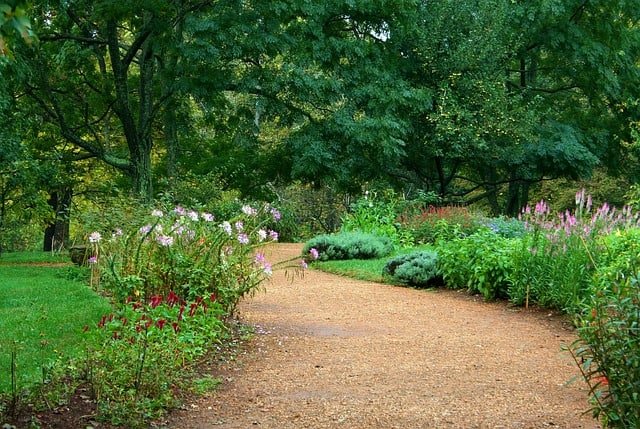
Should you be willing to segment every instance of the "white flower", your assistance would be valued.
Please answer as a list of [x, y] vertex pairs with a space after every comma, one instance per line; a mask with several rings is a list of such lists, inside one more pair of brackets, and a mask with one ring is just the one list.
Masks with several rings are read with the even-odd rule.
[[253, 216], [257, 215], [257, 210], [248, 205], [244, 205], [242, 208], [242, 212], [246, 214], [246, 215]]
[[189, 211], [187, 214], [188, 217], [193, 221], [197, 221], [199, 220], [199, 216], [197, 212], [193, 211]]
[[96, 231], [94, 232], [92, 232], [89, 236], [89, 242], [91, 243], [95, 243], [99, 242], [102, 238], [100, 233]]
[[228, 221], [224, 221], [224, 222], [220, 224], [220, 226], [228, 235], [232, 235], [232, 229], [231, 225]]
[[206, 213], [202, 213], [201, 215], [204, 220], [208, 222], [212, 222], [214, 220], [214, 216], [212, 214], [208, 213], [204, 212]]
[[151, 216], [158, 217], [163, 217], [163, 212], [160, 210], [156, 209], [151, 212]]
[[259, 229], [257, 233], [258, 234], [259, 242], [261, 242], [265, 240], [267, 238], [268, 234], [264, 229]]

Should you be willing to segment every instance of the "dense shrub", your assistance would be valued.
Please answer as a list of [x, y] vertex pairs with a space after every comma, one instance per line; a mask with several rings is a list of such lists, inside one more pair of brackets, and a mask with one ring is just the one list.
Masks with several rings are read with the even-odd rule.
[[413, 245], [413, 238], [410, 232], [406, 229], [401, 229], [400, 224], [396, 221], [398, 202], [394, 194], [387, 193], [386, 198], [378, 197], [376, 193], [372, 193], [366, 192], [364, 196], [351, 205], [350, 211], [343, 216], [341, 230], [343, 232], [359, 232], [368, 233], [380, 236], [388, 237], [396, 247], [404, 247]]
[[470, 212], [467, 207], [455, 206], [448, 206], [438, 207], [430, 206], [427, 208], [422, 208], [418, 211], [405, 212], [399, 218], [402, 229], [409, 231], [413, 237], [416, 243], [433, 243], [439, 238], [449, 239], [459, 236], [465, 236], [470, 235], [479, 230], [481, 226], [479, 217]]
[[479, 223], [493, 231], [495, 233], [506, 238], [518, 238], [524, 236], [527, 232], [525, 224], [522, 220], [514, 218], [497, 217], [495, 218], [488, 218], [480, 220]]
[[485, 299], [507, 298], [513, 266], [511, 257], [512, 249], [519, 244], [518, 239], [505, 239], [488, 230], [483, 230], [467, 237], [454, 239], [449, 241], [441, 240], [436, 243], [436, 250], [438, 257], [438, 269], [448, 287], [454, 288], [467, 287], [471, 293], [481, 293]]
[[306, 243], [303, 250], [303, 254], [307, 254], [312, 248], [316, 249], [319, 255], [318, 259], [322, 261], [331, 260], [365, 259], [380, 258], [389, 255], [393, 249], [393, 244], [388, 237], [382, 237], [371, 234], [356, 232], [345, 232], [335, 234], [321, 235], [313, 238]]
[[438, 276], [437, 261], [437, 253], [432, 251], [417, 251], [407, 254], [398, 256], [388, 261], [383, 270], [383, 274], [391, 277], [395, 280], [401, 283], [419, 287], [429, 286]]
[[579, 340], [573, 344], [572, 351], [591, 389], [591, 396], [594, 414], [599, 417], [606, 426], [617, 428], [640, 428], [640, 354], [640, 252], [640, 229], [634, 228], [615, 232], [601, 239], [599, 264], [594, 275], [591, 293], [585, 304], [583, 313], [578, 321]]
[[278, 230], [282, 241], [300, 241], [311, 238], [317, 235], [336, 232], [340, 228], [341, 218], [347, 210], [346, 196], [327, 187], [316, 188], [308, 185], [293, 184], [283, 188], [272, 188], [275, 198], [272, 204], [282, 212], [282, 218], [278, 224]]

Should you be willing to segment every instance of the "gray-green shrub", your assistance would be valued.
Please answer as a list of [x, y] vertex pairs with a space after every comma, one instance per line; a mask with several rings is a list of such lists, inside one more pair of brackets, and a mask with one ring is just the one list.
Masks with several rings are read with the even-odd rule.
[[383, 270], [383, 274], [391, 277], [398, 282], [412, 286], [421, 287], [427, 286], [433, 282], [438, 276], [437, 262], [438, 256], [436, 252], [432, 251], [418, 251], [395, 257], [388, 261]]
[[389, 255], [393, 249], [393, 242], [387, 237], [383, 237], [365, 233], [355, 232], [345, 232], [341, 233], [320, 235], [313, 238], [306, 243], [303, 249], [303, 254], [307, 254], [313, 247], [317, 250], [321, 261], [332, 260], [365, 259], [380, 258]]

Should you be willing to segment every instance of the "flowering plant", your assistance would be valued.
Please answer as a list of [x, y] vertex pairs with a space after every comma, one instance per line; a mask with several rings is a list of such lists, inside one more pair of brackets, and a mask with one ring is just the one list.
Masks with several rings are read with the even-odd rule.
[[[212, 214], [186, 209], [180, 206], [153, 210], [123, 231], [115, 230], [109, 239], [106, 233], [95, 232], [89, 235], [92, 270], [101, 281], [100, 286], [114, 297], [116, 307], [113, 313], [102, 317], [95, 329], [86, 328], [93, 341], [86, 361], [88, 378], [103, 414], [125, 425], [137, 425], [136, 418], [162, 412], [172, 402], [172, 390], [188, 369], [189, 364], [220, 343], [228, 334], [223, 320], [234, 311], [241, 297], [254, 292], [280, 265], [293, 265], [291, 260], [273, 264], [269, 263], [260, 247], [278, 240], [278, 232], [265, 227], [281, 218], [279, 212], [270, 206], [256, 208], [246, 205], [238, 216], [227, 220], [216, 220]], [[311, 251], [308, 256], [293, 267], [306, 267], [306, 259], [318, 257]]]
[[279, 218], [279, 212], [268, 206], [257, 208], [243, 206], [241, 214], [233, 219], [217, 222], [211, 213], [188, 210], [179, 205], [169, 210], [154, 209], [140, 224], [136, 225], [127, 233], [113, 234], [109, 240], [94, 240], [101, 235], [97, 232], [92, 233], [89, 238], [93, 250], [92, 259], [94, 269], [99, 268], [104, 289], [111, 293], [119, 303], [124, 303], [127, 299], [148, 300], [152, 296], [166, 296], [171, 290], [187, 299], [215, 294], [226, 313], [233, 312], [239, 299], [255, 290], [273, 271], [272, 265], [266, 261], [261, 253], [256, 254], [257, 248], [278, 239], [278, 232], [264, 228], [265, 224]]

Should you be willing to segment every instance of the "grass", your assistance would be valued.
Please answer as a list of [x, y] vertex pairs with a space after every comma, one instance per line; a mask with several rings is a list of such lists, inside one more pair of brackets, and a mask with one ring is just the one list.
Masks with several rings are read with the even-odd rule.
[[77, 355], [82, 351], [83, 327], [97, 322], [102, 314], [109, 313], [111, 308], [107, 300], [94, 293], [84, 282], [70, 277], [68, 273], [76, 268], [48, 264], [64, 262], [62, 257], [43, 252], [5, 253], [0, 259], [0, 393], [10, 392], [11, 386], [11, 353], [15, 349], [16, 355], [18, 389], [27, 388], [41, 381], [43, 368], [56, 360], [63, 360]]
[[388, 260], [396, 256], [422, 250], [433, 250], [432, 246], [428, 245], [421, 245], [414, 247], [401, 249], [396, 251], [390, 255], [382, 258], [363, 260], [347, 260], [314, 262], [312, 267], [322, 271], [345, 276], [361, 280], [381, 283], [398, 284], [390, 278], [382, 275], [382, 271]]

